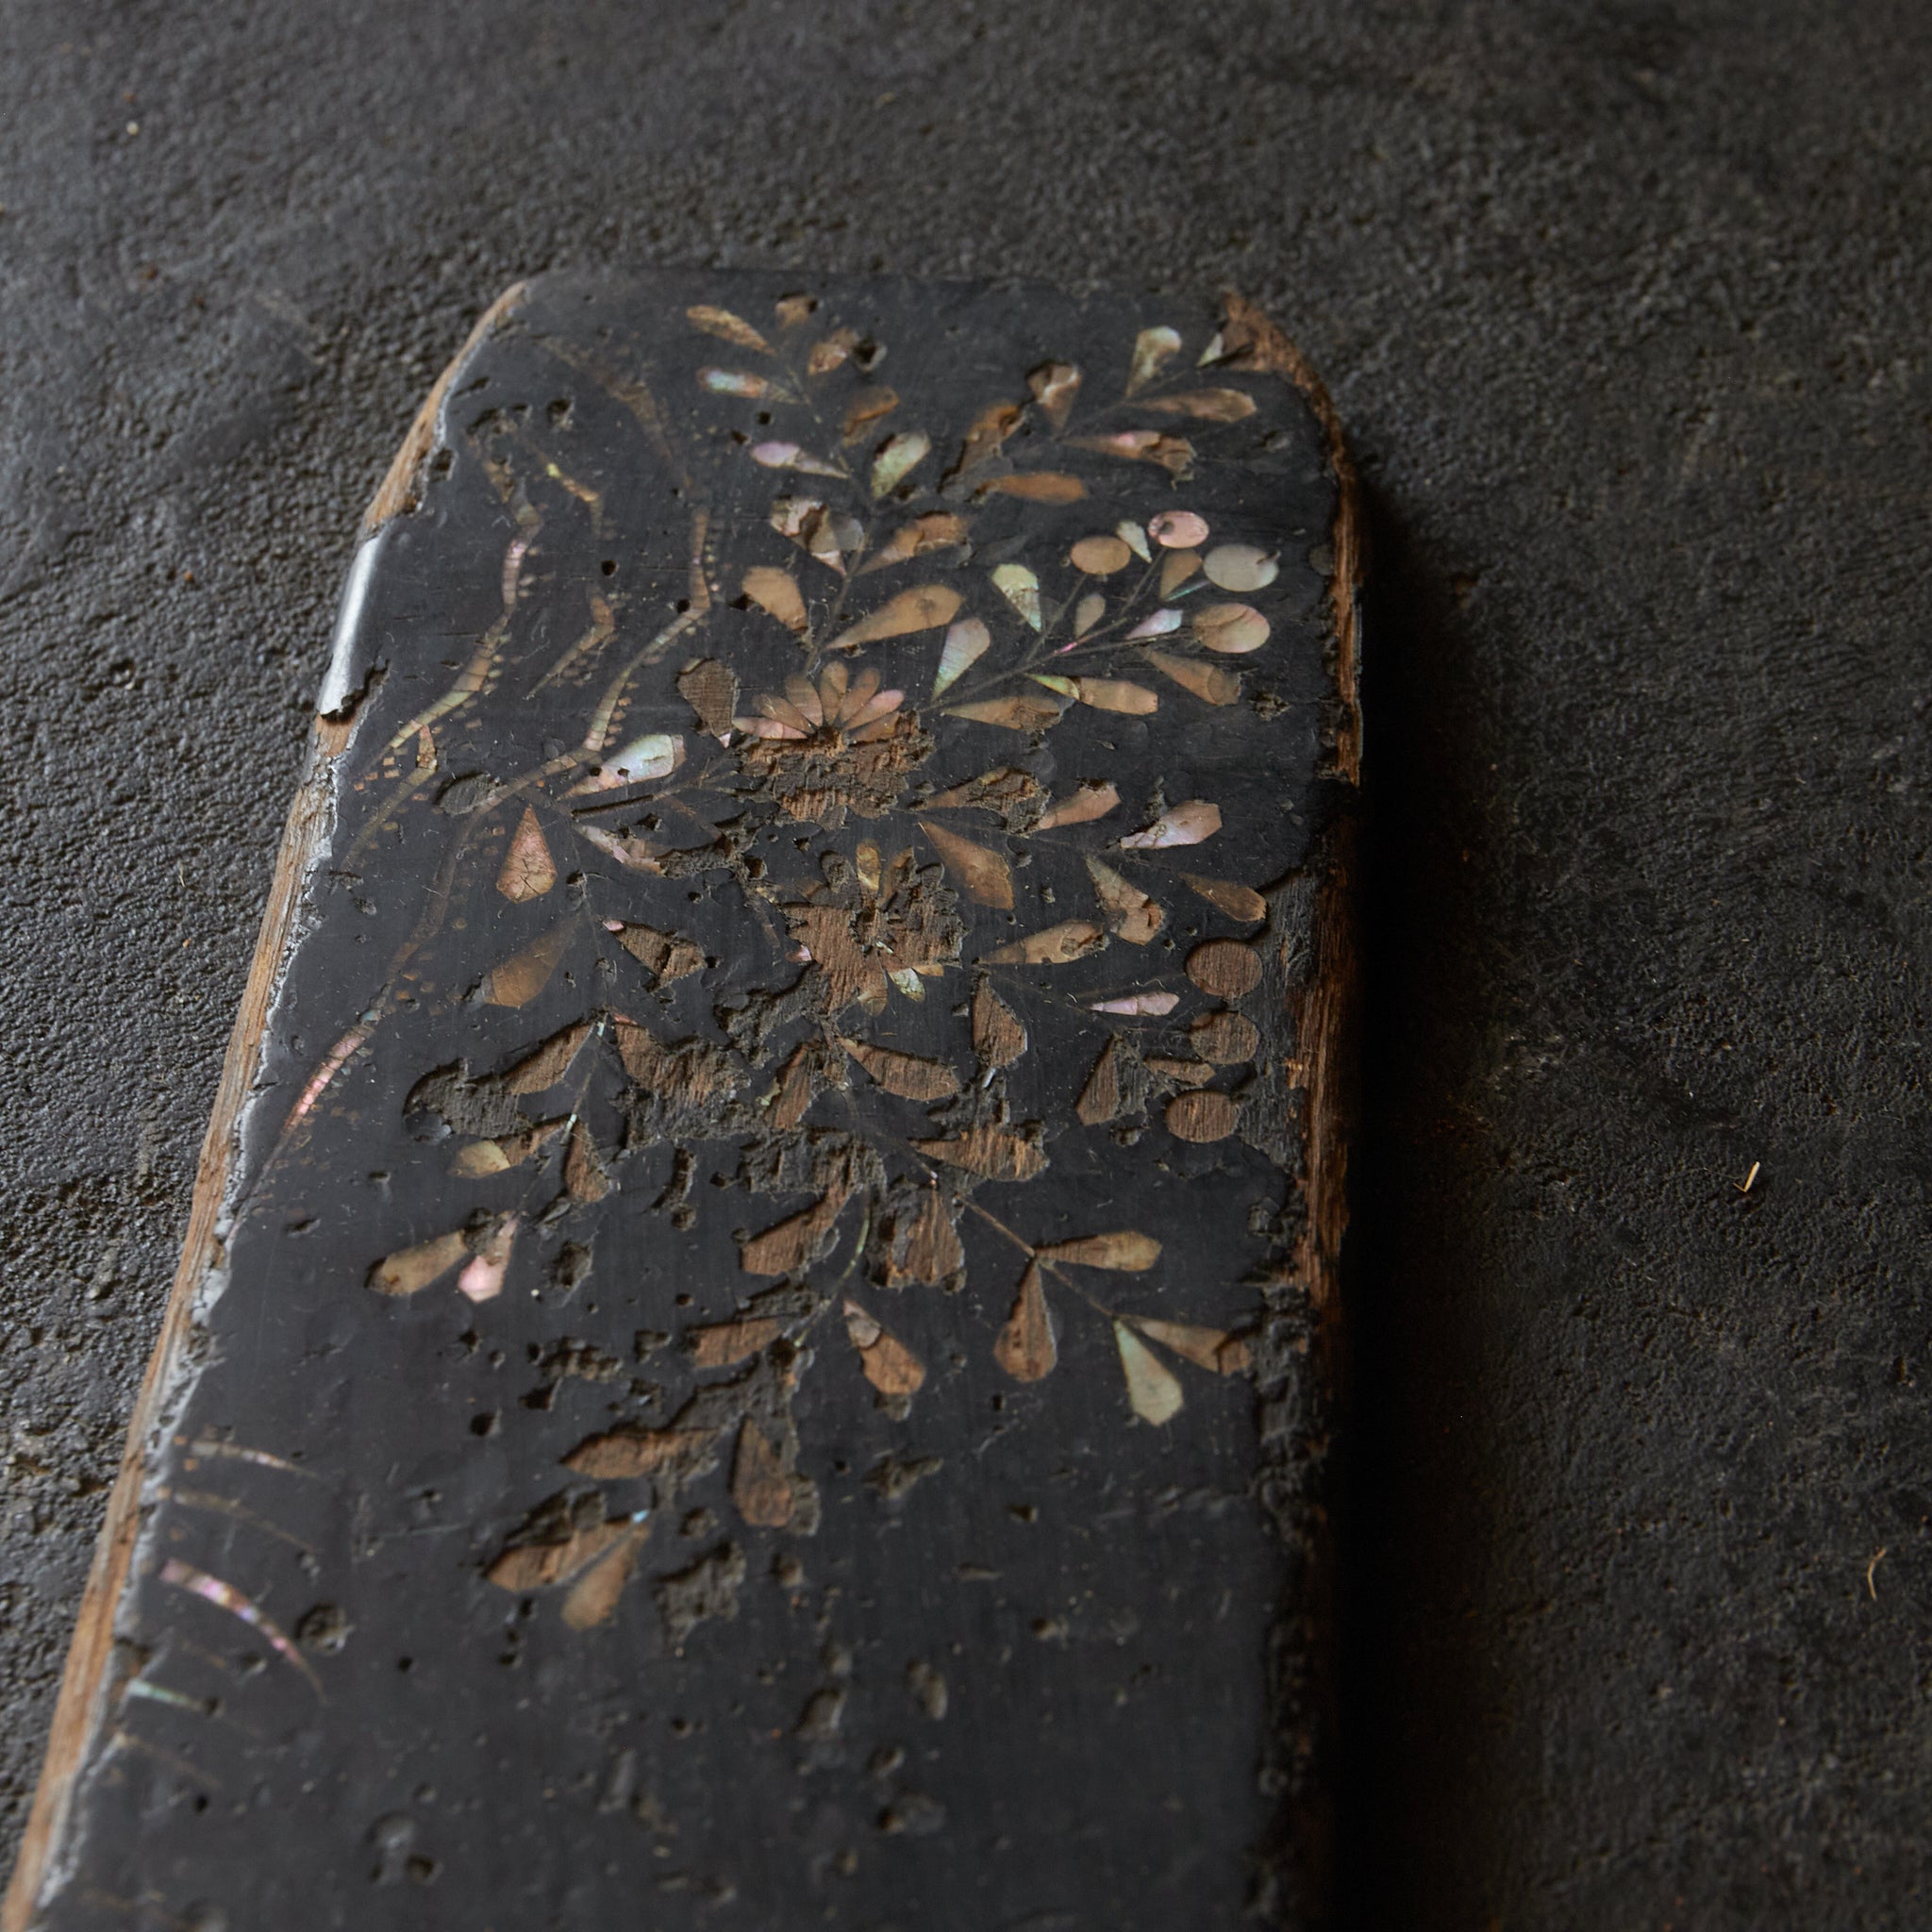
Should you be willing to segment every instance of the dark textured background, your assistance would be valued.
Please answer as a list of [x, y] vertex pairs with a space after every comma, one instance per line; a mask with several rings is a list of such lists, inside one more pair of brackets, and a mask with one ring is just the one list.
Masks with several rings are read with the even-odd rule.
[[1922, 1926], [1932, 1915], [1922, 1829], [1932, 1760], [1932, 1446], [1924, 1021], [1932, 593], [1927, 541], [1932, 16], [1913, 4], [1080, 4], [198, 5], [14, 0], [0, 14], [0, 707], [5, 950], [0, 968], [0, 1380], [8, 1464], [0, 1541], [0, 1802], [17, 1833], [91, 1541], [184, 1222], [195, 1147], [248, 956], [354, 525], [423, 391], [483, 303], [525, 270], [611, 259], [1041, 275], [1168, 289], [1236, 283], [1271, 305], [1335, 387], [1373, 492], [1377, 542], [1368, 748], [1376, 805], [1368, 1141], [1361, 1162], [1347, 1900], [1371, 1927]]

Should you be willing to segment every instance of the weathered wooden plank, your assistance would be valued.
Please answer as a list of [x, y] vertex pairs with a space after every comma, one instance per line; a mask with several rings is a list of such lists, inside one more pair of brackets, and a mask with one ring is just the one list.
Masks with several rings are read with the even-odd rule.
[[1353, 489], [1333, 412], [1291, 348], [1257, 311], [981, 287], [671, 275], [520, 286], [495, 304], [427, 403], [374, 505], [351, 576], [314, 743], [209, 1131], [184, 1257], [96, 1557], [6, 1927], [657, 1924], [1164, 1927], [1321, 1919], [1327, 1589], [1321, 1501], [1345, 1201], [1352, 803], [1359, 774]]

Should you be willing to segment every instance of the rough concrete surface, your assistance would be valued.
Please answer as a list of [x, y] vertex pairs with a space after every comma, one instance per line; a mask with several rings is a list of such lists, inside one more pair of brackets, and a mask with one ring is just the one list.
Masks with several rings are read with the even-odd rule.
[[0, 1372], [8, 1465], [0, 1520], [0, 1804], [18, 1833], [95, 1523], [185, 1219], [195, 1148], [251, 944], [355, 521], [426, 385], [485, 302], [525, 271], [610, 260], [1037, 275], [1167, 290], [1234, 282], [1275, 309], [1334, 386], [1371, 486], [1376, 536], [1367, 749], [1377, 829], [1370, 899], [1369, 1138], [1359, 1159], [1345, 1902], [1364, 1927], [1919, 1926], [1929, 1917], [1922, 1793], [1932, 1766], [1932, 1444], [1924, 1024], [1932, 590], [1926, 544], [1932, 18], [1913, 5], [1243, 4], [465, 6], [15, 4], [0, 14], [0, 728], [4, 734]]

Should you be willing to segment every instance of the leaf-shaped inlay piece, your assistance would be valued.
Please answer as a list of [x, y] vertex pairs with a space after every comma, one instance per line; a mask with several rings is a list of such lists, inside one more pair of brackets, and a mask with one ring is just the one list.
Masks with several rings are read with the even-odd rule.
[[1068, 558], [1075, 569], [1089, 575], [1103, 576], [1110, 575], [1126, 567], [1133, 558], [1133, 552], [1124, 539], [1116, 535], [1094, 535], [1079, 540], [1072, 547]]
[[1085, 860], [1111, 932], [1132, 944], [1145, 944], [1158, 934], [1165, 923], [1163, 908], [1121, 874], [1090, 854]]
[[691, 1359], [691, 1368], [727, 1368], [755, 1354], [784, 1332], [784, 1324], [774, 1316], [740, 1316], [736, 1322], [718, 1322], [684, 1332], [684, 1348]]
[[1125, 392], [1130, 397], [1158, 378], [1161, 370], [1181, 349], [1181, 339], [1175, 330], [1168, 326], [1155, 326], [1141, 331], [1136, 338]]
[[1015, 473], [988, 479], [979, 486], [976, 494], [980, 496], [998, 494], [1009, 495], [1024, 501], [1062, 504], [1082, 500], [1087, 495], [1086, 485], [1076, 476], [1062, 472], [1039, 471]]
[[781, 297], [774, 303], [774, 312], [778, 318], [781, 328], [788, 330], [803, 325], [817, 309], [819, 305], [816, 297], [801, 292]]
[[933, 511], [919, 516], [902, 527], [861, 566], [859, 575], [942, 549], [960, 545], [968, 540], [969, 526], [966, 519], [951, 512]]
[[1159, 1241], [1137, 1230], [1121, 1230], [1066, 1241], [1042, 1246], [1036, 1251], [1042, 1259], [1121, 1272], [1144, 1272], [1156, 1265], [1163, 1249]]
[[1118, 791], [1110, 782], [1087, 780], [1069, 797], [1051, 805], [1038, 822], [1038, 829], [1043, 830], [1091, 822], [1114, 810], [1121, 804]]
[[1029, 1263], [1007, 1322], [994, 1343], [993, 1354], [998, 1365], [1013, 1379], [1024, 1382], [1039, 1381], [1051, 1373], [1058, 1360], [1055, 1326], [1044, 1291], [1042, 1273], [1037, 1263]]
[[709, 305], [696, 305], [686, 309], [687, 320], [700, 330], [741, 347], [768, 355], [772, 353], [770, 344], [755, 327], [732, 311]]
[[569, 797], [666, 778], [683, 764], [687, 756], [681, 735], [658, 732], [642, 735], [616, 751], [605, 755], [593, 774], [569, 790]]
[[1027, 732], [1041, 730], [1058, 723], [1063, 707], [1049, 697], [1029, 693], [1013, 695], [948, 707], [947, 715]]
[[520, 1220], [520, 1214], [512, 1212], [503, 1218], [467, 1262], [458, 1277], [458, 1288], [471, 1302], [478, 1304], [493, 1299], [501, 1294]]
[[776, 1082], [758, 1105], [770, 1108], [773, 1125], [786, 1132], [797, 1125], [823, 1085], [821, 1062], [813, 1042], [805, 1042], [795, 1049], [780, 1072]]
[[927, 799], [927, 808], [976, 808], [1008, 817], [1017, 812], [1022, 813], [1040, 793], [1041, 787], [1031, 774], [1010, 767], [999, 767]]
[[957, 1072], [945, 1062], [878, 1047], [862, 1041], [841, 1038], [840, 1044], [866, 1072], [874, 1082], [888, 1092], [917, 1101], [928, 1102], [949, 1097], [960, 1091]]
[[685, 1331], [684, 1343], [691, 1360], [691, 1368], [727, 1368], [755, 1354], [784, 1332], [784, 1324], [773, 1316], [740, 1316], [736, 1322], [718, 1322]]
[[1106, 598], [1096, 591], [1088, 593], [1079, 599], [1074, 611], [1073, 628], [1074, 639], [1083, 638], [1098, 625], [1106, 613]]
[[1022, 419], [1024, 411], [1020, 406], [1008, 403], [998, 403], [984, 408], [970, 426], [958, 457], [945, 479], [948, 484], [996, 457]]
[[849, 328], [840, 328], [814, 344], [808, 357], [808, 375], [814, 377], [824, 375], [846, 362], [860, 344], [860, 340], [856, 331]]
[[771, 506], [771, 525], [822, 564], [843, 576], [851, 560], [865, 547], [865, 532], [857, 520], [844, 512], [832, 510], [818, 498], [780, 497]]
[[1265, 898], [1251, 888], [1233, 882], [1183, 874], [1183, 880], [1191, 890], [1229, 917], [1244, 923], [1255, 923], [1266, 918], [1267, 908]]
[[1203, 566], [1199, 552], [1190, 549], [1168, 551], [1163, 558], [1158, 586], [1159, 595], [1164, 599], [1169, 597]]
[[485, 1573], [486, 1580], [504, 1591], [524, 1593], [562, 1584], [576, 1576], [627, 1534], [631, 1524], [622, 1516], [577, 1530], [559, 1541], [543, 1541], [515, 1544], [500, 1553]]
[[470, 1256], [470, 1238], [460, 1228], [428, 1241], [420, 1241], [411, 1248], [398, 1248], [395, 1254], [387, 1254], [369, 1270], [369, 1286], [378, 1294], [417, 1294], [441, 1278], [458, 1262]]
[[1248, 1366], [1248, 1352], [1244, 1344], [1232, 1339], [1225, 1330], [1203, 1325], [1179, 1324], [1153, 1318], [1132, 1317], [1133, 1325], [1141, 1333], [1203, 1369], [1224, 1374], [1239, 1373]]
[[967, 618], [952, 625], [947, 632], [933, 687], [933, 695], [936, 699], [954, 684], [988, 649], [991, 640], [987, 626], [977, 618]]
[[1077, 920], [1065, 922], [993, 951], [986, 957], [991, 963], [1008, 964], [1057, 965], [1074, 962], [1100, 949], [1107, 942], [1104, 930], [1091, 922]]
[[1077, 701], [1099, 710], [1126, 715], [1147, 715], [1158, 710], [1158, 693], [1145, 687], [1127, 680], [1084, 677], [1074, 680]]
[[1221, 667], [1149, 650], [1144, 658], [1172, 680], [1209, 705], [1225, 706], [1238, 702], [1241, 690], [1241, 675]]
[[1126, 633], [1127, 640], [1132, 641], [1173, 634], [1179, 631], [1185, 620], [1182, 611], [1170, 608], [1163, 608], [1153, 611]]
[[987, 1178], [1010, 1181], [1031, 1179], [1045, 1169], [1048, 1159], [1035, 1139], [987, 1125], [977, 1125], [951, 1138], [915, 1141], [911, 1143], [920, 1154]]
[[508, 1171], [538, 1153], [568, 1124], [562, 1119], [543, 1124], [526, 1132], [491, 1139], [470, 1141], [460, 1149], [449, 1167], [451, 1175], [461, 1178], [480, 1178]]
[[1007, 601], [1029, 626], [1037, 632], [1042, 628], [1042, 620], [1039, 578], [1029, 567], [1016, 563], [1000, 565], [991, 574], [993, 584]]
[[666, 984], [702, 970], [706, 963], [705, 950], [693, 941], [673, 932], [664, 931], [642, 924], [606, 920], [605, 926], [638, 961], [655, 974], [660, 984]]
[[1209, 801], [1196, 799], [1173, 808], [1147, 827], [1120, 841], [1124, 849], [1161, 849], [1199, 844], [1222, 829], [1222, 816], [1218, 806]]
[[591, 1203], [604, 1199], [612, 1190], [614, 1185], [604, 1166], [593, 1138], [584, 1121], [578, 1120], [571, 1133], [564, 1166], [565, 1190], [573, 1199]]
[[524, 903], [548, 893], [557, 884], [558, 873], [534, 808], [526, 805], [516, 831], [510, 842], [496, 881], [497, 892], [515, 903]]
[[560, 1083], [592, 1034], [591, 1023], [586, 1019], [558, 1030], [509, 1065], [499, 1077], [506, 1092], [520, 1096], [543, 1092]]
[[872, 466], [870, 489], [874, 499], [882, 498], [895, 490], [930, 451], [930, 440], [923, 431], [913, 430], [893, 435], [878, 447]]
[[575, 929], [568, 921], [492, 970], [485, 979], [480, 996], [485, 1004], [515, 1008], [527, 1005], [542, 992], [566, 951]]
[[912, 1351], [857, 1303], [848, 1299], [842, 1306], [848, 1338], [859, 1355], [862, 1371], [873, 1387], [885, 1396], [910, 1397], [924, 1385], [926, 1371]]
[[892, 1289], [914, 1284], [943, 1285], [961, 1274], [965, 1266], [964, 1252], [943, 1192], [936, 1186], [923, 1192], [919, 1206], [902, 1233], [896, 1223], [892, 1230], [886, 1286]]
[[1114, 1320], [1113, 1330], [1132, 1408], [1137, 1416], [1152, 1425], [1161, 1426], [1171, 1420], [1185, 1404], [1179, 1382], [1132, 1329], [1120, 1320]]
[[629, 1424], [584, 1440], [563, 1458], [563, 1467], [596, 1480], [625, 1480], [664, 1471], [678, 1475], [695, 1475], [715, 1468], [719, 1431], [714, 1428], [670, 1428], [645, 1431]]
[[927, 820], [918, 822], [947, 867], [971, 898], [982, 904], [1009, 910], [1014, 902], [1010, 865], [1004, 856], [978, 845]]
[[560, 1612], [563, 1623], [572, 1630], [589, 1629], [606, 1623], [614, 1613], [651, 1526], [648, 1518], [627, 1524], [611, 1549], [586, 1570], [567, 1594]]
[[870, 425], [889, 414], [898, 407], [900, 399], [894, 391], [885, 386], [863, 388], [855, 393], [848, 404], [841, 424], [843, 439], [849, 442], [858, 440]]
[[753, 461], [765, 468], [794, 471], [803, 474], [840, 477], [847, 475], [843, 469], [816, 456], [793, 442], [776, 440], [758, 442], [751, 447], [750, 454]]
[[1029, 1037], [1024, 1024], [989, 984], [982, 981], [975, 991], [970, 1011], [974, 1050], [983, 1066], [1005, 1067], [1017, 1061], [1026, 1051]]
[[1159, 398], [1148, 399], [1142, 406], [1153, 412], [1189, 417], [1197, 420], [1224, 424], [1241, 421], [1255, 413], [1257, 405], [1245, 391], [1224, 387], [1218, 387], [1172, 394]]
[[1255, 652], [1266, 642], [1271, 631], [1268, 619], [1249, 605], [1229, 602], [1205, 608], [1194, 614], [1192, 627], [1195, 638], [1204, 647], [1221, 654], [1241, 655]]
[[367, 1276], [367, 1286], [375, 1291], [392, 1297], [409, 1296], [426, 1289], [471, 1255], [468, 1233], [459, 1228], [396, 1252], [377, 1262]]
[[795, 1491], [779, 1447], [755, 1419], [747, 1417], [741, 1425], [730, 1479], [732, 1500], [746, 1522], [757, 1526], [777, 1528], [789, 1524], [796, 1506]]
[[803, 633], [808, 626], [806, 606], [797, 581], [789, 572], [768, 566], [756, 566], [745, 571], [741, 580], [742, 594], [795, 633]]
[[1224, 544], [1208, 553], [1205, 568], [1208, 581], [1223, 590], [1242, 593], [1257, 591], [1274, 583], [1278, 575], [1277, 556], [1249, 544]]
[[1028, 386], [1036, 403], [1057, 432], [1063, 428], [1074, 405], [1082, 381], [1082, 374], [1077, 366], [1066, 362], [1049, 361], [1035, 368], [1028, 375]]
[[732, 395], [746, 399], [759, 399], [774, 395], [788, 400], [797, 400], [782, 382], [748, 372], [711, 367], [699, 369], [697, 379], [701, 386], [711, 392]]
[[905, 636], [950, 624], [960, 607], [960, 592], [949, 586], [930, 583], [904, 591], [833, 640], [827, 648], [850, 650], [866, 643]]
[[1170, 991], [1154, 991], [1091, 1003], [1091, 1010], [1130, 1017], [1162, 1017], [1174, 1011], [1179, 1002], [1177, 994]]
[[1109, 1039], [1100, 1053], [1076, 1101], [1075, 1113], [1083, 1124], [1092, 1125], [1104, 1124], [1117, 1117], [1123, 1105], [1122, 1076], [1123, 1067], [1127, 1058], [1117, 1039]]
[[808, 1208], [741, 1242], [739, 1264], [745, 1273], [771, 1274], [794, 1274], [808, 1266], [830, 1238], [848, 1195], [841, 1189], [833, 1189]]
[[1116, 526], [1116, 533], [1143, 563], [1151, 561], [1151, 553], [1147, 530], [1140, 524], [1130, 521], [1124, 521]]
[[1194, 446], [1185, 439], [1148, 429], [1132, 429], [1096, 436], [1071, 439], [1074, 447], [1128, 460], [1153, 462], [1166, 469], [1177, 480], [1185, 476], [1193, 467]]

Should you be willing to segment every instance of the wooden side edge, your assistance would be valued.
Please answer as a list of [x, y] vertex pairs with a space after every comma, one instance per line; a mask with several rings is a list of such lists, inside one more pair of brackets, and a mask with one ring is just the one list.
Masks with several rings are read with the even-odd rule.
[[[1322, 850], [1326, 871], [1314, 910], [1314, 970], [1298, 1004], [1296, 1047], [1306, 1078], [1305, 1159], [1309, 1213], [1298, 1257], [1298, 1274], [1325, 1329], [1337, 1311], [1340, 1254], [1348, 1221], [1346, 1173], [1355, 1113], [1354, 1012], [1357, 967], [1353, 897], [1356, 867], [1355, 826], [1342, 822]], [[1330, 603], [1334, 647], [1332, 664], [1337, 708], [1333, 776], [1358, 790], [1361, 778], [1359, 590], [1364, 559], [1358, 483], [1338, 412], [1327, 391], [1303, 353], [1257, 306], [1232, 291], [1224, 296], [1224, 348], [1243, 366], [1267, 370], [1292, 383], [1305, 395], [1323, 431], [1338, 493], [1331, 535]]]
[[225, 1198], [237, 1127], [258, 1069], [268, 1014], [291, 932], [303, 882], [333, 822], [332, 767], [348, 736], [348, 727], [319, 724], [305, 774], [285, 826], [259, 936], [219, 1079], [214, 1106], [199, 1156], [187, 1233], [154, 1348], [139, 1393], [78, 1612], [32, 1807], [9, 1886], [0, 1908], [0, 1932], [27, 1932], [49, 1857], [66, 1822], [75, 1782], [98, 1720], [98, 1696], [112, 1652], [114, 1617], [126, 1584], [138, 1535], [148, 1449], [190, 1335], [195, 1299], [207, 1273], [219, 1259], [218, 1219]]
[[[333, 824], [333, 767], [355, 733], [354, 716], [338, 721], [317, 718], [308, 764], [285, 826], [255, 953], [224, 1061], [211, 1115], [199, 1156], [188, 1225], [156, 1343], [142, 1383], [83, 1593], [21, 1848], [0, 1910], [0, 1932], [27, 1932], [70, 1811], [75, 1783], [100, 1719], [99, 1701], [113, 1649], [113, 1628], [139, 1536], [147, 1455], [190, 1337], [195, 1298], [221, 1252], [216, 1229], [227, 1192], [238, 1128], [259, 1062], [269, 1012], [291, 941], [304, 882]], [[443, 402], [475, 351], [525, 300], [527, 285], [519, 281], [491, 304], [425, 398], [362, 520], [363, 538], [417, 506], [419, 479], [440, 439]]]

